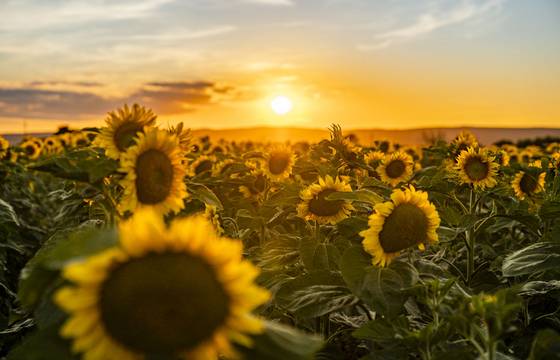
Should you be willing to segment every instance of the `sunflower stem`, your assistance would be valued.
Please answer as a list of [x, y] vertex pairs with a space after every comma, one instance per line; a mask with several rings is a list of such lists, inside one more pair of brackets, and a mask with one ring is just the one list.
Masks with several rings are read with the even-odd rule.
[[[474, 272], [474, 260], [475, 240], [473, 228], [469, 226], [465, 233], [468, 257], [467, 264], [467, 284], [470, 286]], [[471, 187], [469, 198], [469, 215], [473, 215], [475, 211], [474, 212], [473, 205], [473, 190]]]

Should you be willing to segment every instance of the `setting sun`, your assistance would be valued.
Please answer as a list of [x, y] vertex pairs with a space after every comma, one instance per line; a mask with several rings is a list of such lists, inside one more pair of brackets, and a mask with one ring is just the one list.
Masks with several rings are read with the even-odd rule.
[[276, 114], [280, 115], [284, 115], [288, 113], [292, 110], [293, 106], [292, 101], [288, 98], [285, 96], [277, 96], [271, 101], [270, 105], [272, 109]]

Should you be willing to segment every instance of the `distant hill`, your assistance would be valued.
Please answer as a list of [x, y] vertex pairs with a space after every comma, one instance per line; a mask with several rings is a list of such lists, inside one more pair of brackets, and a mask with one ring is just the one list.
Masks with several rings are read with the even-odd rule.
[[[442, 138], [448, 141], [452, 139], [462, 130], [466, 129], [474, 133], [482, 144], [491, 144], [501, 140], [515, 141], [549, 136], [560, 137], [560, 128], [478, 128], [462, 127], [460, 128], [433, 128], [398, 130], [360, 129], [343, 131], [346, 135], [354, 133], [362, 144], [369, 144], [375, 139], [386, 139], [404, 144], [414, 145], [428, 143], [431, 138]], [[193, 137], [209, 136], [214, 141], [221, 139], [240, 141], [273, 142], [293, 142], [303, 141], [316, 142], [329, 137], [328, 129], [291, 128], [271, 127], [254, 127], [252, 128], [224, 129], [219, 130], [203, 129], [193, 130]], [[21, 134], [4, 135], [11, 143], [17, 143], [22, 138]], [[41, 137], [49, 134], [32, 134]]]

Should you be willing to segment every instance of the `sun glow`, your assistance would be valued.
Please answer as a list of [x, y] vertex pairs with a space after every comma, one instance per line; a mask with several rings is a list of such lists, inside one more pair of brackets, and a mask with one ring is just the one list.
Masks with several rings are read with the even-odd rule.
[[270, 105], [270, 106], [274, 112], [278, 115], [284, 115], [288, 113], [292, 110], [293, 106], [292, 101], [288, 98], [285, 96], [276, 96], [275, 98], [271, 100]]

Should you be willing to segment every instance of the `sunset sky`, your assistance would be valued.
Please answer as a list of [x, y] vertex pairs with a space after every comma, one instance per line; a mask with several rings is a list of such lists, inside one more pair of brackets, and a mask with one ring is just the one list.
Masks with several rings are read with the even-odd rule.
[[[191, 128], [228, 128], [258, 126], [289, 126], [323, 128], [334, 122], [346, 128], [412, 128], [441, 126], [558, 127], [560, 123], [560, 1], [497, 0], [431, 1], [400, 0], [15, 0], [0, 0], [0, 133], [54, 130], [61, 123], [77, 127], [101, 125], [107, 112], [126, 103], [138, 102], [154, 109], [162, 124], [184, 121]], [[275, 114], [269, 104], [277, 95], [291, 99], [293, 110], [284, 115]]]

